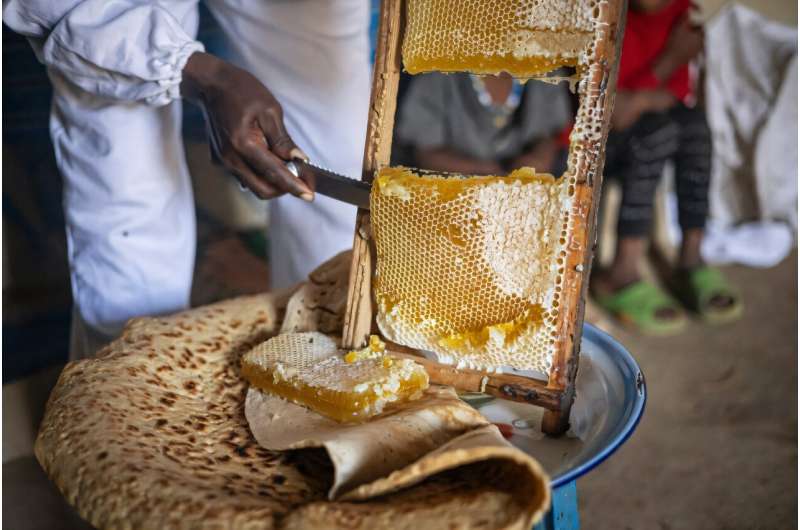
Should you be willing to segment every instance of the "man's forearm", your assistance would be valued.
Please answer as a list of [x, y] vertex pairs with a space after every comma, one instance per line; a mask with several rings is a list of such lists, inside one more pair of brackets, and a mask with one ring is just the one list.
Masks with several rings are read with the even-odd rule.
[[663, 86], [672, 76], [676, 70], [685, 64], [685, 61], [678, 57], [676, 55], [665, 50], [656, 59], [651, 68], [652, 73], [661, 84]]

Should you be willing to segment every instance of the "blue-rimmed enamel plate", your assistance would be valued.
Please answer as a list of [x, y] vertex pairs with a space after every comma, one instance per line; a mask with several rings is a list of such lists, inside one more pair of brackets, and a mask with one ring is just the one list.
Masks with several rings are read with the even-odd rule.
[[536, 458], [551, 476], [553, 489], [573, 481], [591, 470], [607, 458], [626, 441], [636, 427], [642, 415], [646, 399], [645, 381], [639, 366], [629, 352], [610, 336], [587, 323], [584, 328], [576, 389], [576, 397], [570, 417], [570, 432], [559, 438], [552, 438], [542, 435], [540, 427], [543, 409], [524, 404], [489, 398], [483, 395], [471, 397], [467, 400], [491, 421], [510, 425], [512, 434], [508, 441]]

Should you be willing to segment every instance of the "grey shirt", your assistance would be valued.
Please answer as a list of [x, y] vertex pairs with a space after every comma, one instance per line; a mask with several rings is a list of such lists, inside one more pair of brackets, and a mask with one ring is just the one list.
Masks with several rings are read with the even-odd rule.
[[567, 125], [571, 113], [565, 84], [553, 85], [532, 80], [525, 84], [518, 108], [504, 126], [498, 127], [497, 112], [480, 102], [471, 78], [468, 74], [452, 74], [430, 73], [414, 76], [401, 105], [396, 133], [398, 141], [412, 148], [448, 147], [473, 158], [485, 160], [500, 160], [520, 155], [527, 148], [538, 140], [558, 134]]

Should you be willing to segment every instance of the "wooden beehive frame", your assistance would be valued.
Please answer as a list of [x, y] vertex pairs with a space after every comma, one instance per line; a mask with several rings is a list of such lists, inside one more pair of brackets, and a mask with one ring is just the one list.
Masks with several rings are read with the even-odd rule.
[[[584, 313], [584, 304], [595, 244], [595, 230], [604, 159], [604, 148], [610, 122], [616, 83], [616, 73], [622, 39], [625, 0], [599, 0], [599, 17], [592, 50], [580, 89], [580, 112], [592, 109], [596, 118], [593, 124], [601, 126], [600, 134], [573, 141], [570, 146], [569, 167], [577, 176], [574, 207], [571, 213], [572, 229], [569, 235], [559, 324], [559, 338], [547, 382], [512, 375], [488, 374], [471, 370], [462, 370], [425, 360], [432, 381], [452, 385], [463, 390], [484, 391], [503, 398], [535, 404], [547, 408], [541, 429], [548, 434], [559, 434], [567, 430], [569, 411], [573, 400]], [[398, 84], [402, 65], [401, 52], [404, 24], [404, 0], [382, 0], [363, 166], [362, 180], [370, 182], [378, 169], [389, 164], [390, 159]], [[375, 257], [368, 211], [360, 210], [357, 216], [342, 343], [345, 348], [362, 347], [375, 326], [375, 312], [371, 286]], [[391, 350], [409, 353], [405, 348], [390, 344]]]

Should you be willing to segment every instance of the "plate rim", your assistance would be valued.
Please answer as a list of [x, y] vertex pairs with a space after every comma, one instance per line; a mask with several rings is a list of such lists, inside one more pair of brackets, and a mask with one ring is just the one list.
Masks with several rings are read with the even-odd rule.
[[632, 354], [620, 343], [610, 335], [591, 324], [584, 322], [582, 342], [584, 340], [598, 344], [604, 352], [617, 356], [622, 359], [622, 364], [628, 367], [635, 376], [636, 380], [633, 396], [632, 409], [622, 427], [605, 447], [586, 461], [551, 479], [551, 487], [555, 489], [573, 482], [594, 469], [607, 459], [627, 441], [636, 429], [642, 417], [647, 399], [647, 388], [644, 374]]

